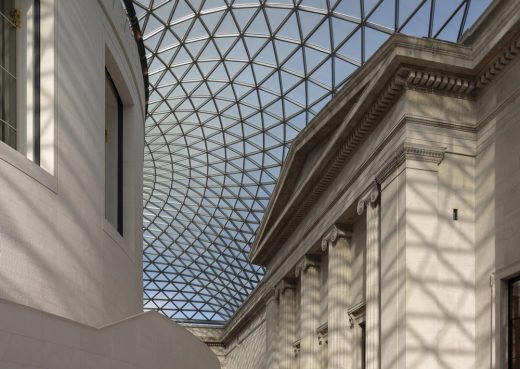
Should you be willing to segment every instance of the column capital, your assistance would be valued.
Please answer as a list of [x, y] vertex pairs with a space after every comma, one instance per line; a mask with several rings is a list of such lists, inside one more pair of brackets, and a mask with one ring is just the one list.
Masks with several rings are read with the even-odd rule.
[[318, 327], [316, 331], [318, 340], [318, 344], [321, 346], [326, 345], [328, 345], [328, 324], [326, 323]]
[[367, 206], [372, 205], [372, 206], [376, 206], [379, 199], [380, 193], [380, 187], [379, 185], [375, 180], [365, 195], [364, 194], [358, 202], [357, 209], [357, 211], [358, 215], [362, 215]]
[[298, 339], [298, 340], [292, 343], [294, 354], [295, 358], [296, 357], [300, 354], [301, 346], [301, 339]]
[[267, 304], [273, 300], [276, 301], [279, 299], [279, 293], [276, 287], [270, 287], [268, 291], [265, 298], [266, 304]]
[[317, 257], [308, 255], [305, 255], [297, 264], [295, 268], [295, 274], [298, 278], [301, 274], [305, 273], [308, 268], [312, 267], [316, 269], [319, 269], [319, 261]]
[[284, 291], [288, 289], [296, 289], [296, 284], [292, 281], [286, 278], [284, 278], [273, 288], [275, 296], [278, 300], [282, 294], [283, 296]]
[[352, 231], [350, 225], [335, 223], [324, 236], [321, 243], [321, 247], [322, 251], [326, 251], [328, 249], [329, 245], [333, 247], [336, 246], [337, 241], [341, 238], [352, 238]]

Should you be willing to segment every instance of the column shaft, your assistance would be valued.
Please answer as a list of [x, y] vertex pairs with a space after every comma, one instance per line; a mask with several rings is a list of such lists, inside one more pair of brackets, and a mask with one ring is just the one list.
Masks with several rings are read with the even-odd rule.
[[296, 326], [295, 291], [294, 287], [285, 287], [280, 292], [280, 298], [279, 315], [280, 319], [279, 323], [280, 329], [280, 341], [279, 348], [280, 350], [279, 369], [294, 369], [294, 352], [292, 344], [296, 339]]
[[379, 323], [380, 311], [379, 299], [380, 291], [379, 275], [380, 255], [380, 246], [379, 213], [380, 209], [377, 201], [368, 205], [366, 210], [367, 216], [366, 245], [366, 273], [367, 277], [366, 284], [366, 369], [379, 369], [379, 358], [380, 348], [379, 335], [380, 321]]
[[274, 295], [267, 301], [266, 308], [266, 369], [279, 369], [279, 349], [280, 345], [279, 340], [279, 307], [277, 299]]
[[316, 330], [319, 325], [320, 305], [320, 279], [319, 268], [314, 265], [302, 266], [300, 274], [301, 292], [301, 311], [300, 315], [301, 329], [300, 335], [301, 339], [300, 364], [301, 369], [319, 369], [319, 345]]
[[351, 264], [352, 260], [350, 244], [348, 238], [342, 237], [337, 240], [335, 244], [329, 241], [328, 289], [329, 293], [328, 300], [328, 369], [350, 369], [352, 360], [350, 338], [351, 331], [346, 314], [346, 309], [349, 303], [349, 290], [351, 275]]

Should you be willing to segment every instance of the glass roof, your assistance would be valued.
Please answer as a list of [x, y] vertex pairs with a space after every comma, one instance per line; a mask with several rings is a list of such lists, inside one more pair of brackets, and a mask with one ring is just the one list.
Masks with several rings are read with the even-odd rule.
[[143, 33], [149, 69], [150, 99], [145, 128], [144, 183], [144, 309], [155, 309], [178, 321], [208, 323], [225, 323], [252, 291], [263, 275], [263, 269], [248, 262], [248, 252], [293, 139], [331, 99], [352, 73], [368, 59], [392, 33], [398, 32], [456, 42], [492, 0], [262, 0], [258, 1], [236, 0], [133, 0]]

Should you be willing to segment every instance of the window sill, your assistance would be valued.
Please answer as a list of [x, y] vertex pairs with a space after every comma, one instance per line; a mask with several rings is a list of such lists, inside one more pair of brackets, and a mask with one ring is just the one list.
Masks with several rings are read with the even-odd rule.
[[47, 188], [54, 193], [58, 192], [57, 178], [50, 174], [33, 162], [27, 158], [22, 154], [3, 142], [0, 142], [0, 160], [4, 161]]

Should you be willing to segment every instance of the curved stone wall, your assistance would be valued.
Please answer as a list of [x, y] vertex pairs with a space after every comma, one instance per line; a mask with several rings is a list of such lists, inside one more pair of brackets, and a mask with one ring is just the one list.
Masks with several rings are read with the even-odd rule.
[[[41, 166], [37, 165], [24, 155], [0, 143], [0, 277], [0, 298], [18, 303], [94, 326], [100, 326], [142, 312], [142, 168], [144, 120], [144, 86], [136, 44], [125, 13], [120, 1], [71, 1], [41, 0]], [[110, 72], [124, 105], [123, 118], [123, 238], [105, 219], [105, 156], [105, 96], [105, 68]]]

